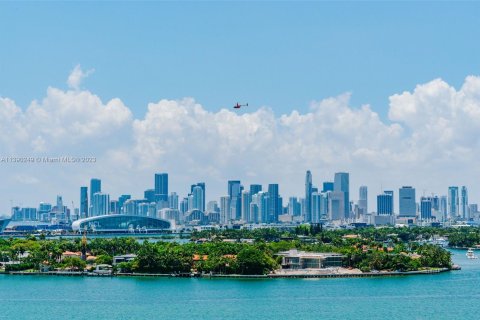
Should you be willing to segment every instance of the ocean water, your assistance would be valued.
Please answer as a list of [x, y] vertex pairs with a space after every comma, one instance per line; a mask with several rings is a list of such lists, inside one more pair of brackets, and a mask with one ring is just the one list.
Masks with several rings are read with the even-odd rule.
[[402, 277], [333, 279], [271, 279], [249, 280], [227, 279], [139, 278], [52, 277], [40, 276], [0, 276], [0, 319], [199, 319], [282, 319], [480, 319], [480, 260], [470, 260], [465, 257], [465, 251], [453, 250], [455, 263], [462, 265], [462, 270], [440, 274]]

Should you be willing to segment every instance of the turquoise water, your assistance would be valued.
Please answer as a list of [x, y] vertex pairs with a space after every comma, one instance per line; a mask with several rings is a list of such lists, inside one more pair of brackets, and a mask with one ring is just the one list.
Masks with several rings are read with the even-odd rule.
[[309, 280], [303, 279], [274, 279], [252, 280], [217, 279], [137, 278], [46, 277], [42, 276], [0, 276], [0, 319], [57, 319], [65, 317], [69, 319], [277, 319], [452, 319], [480, 319], [480, 260], [467, 260], [464, 251], [454, 250], [454, 261], [462, 266], [462, 270], [438, 275], [382, 278], [322, 279]]

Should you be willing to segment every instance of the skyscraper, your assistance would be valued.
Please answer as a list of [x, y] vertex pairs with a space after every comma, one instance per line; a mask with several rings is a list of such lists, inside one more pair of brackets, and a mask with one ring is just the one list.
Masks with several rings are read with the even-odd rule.
[[123, 194], [125, 195], [121, 195], [118, 200], [119, 211], [121, 214], [127, 212], [124, 209], [124, 205], [127, 200], [131, 199], [131, 195]]
[[180, 201], [179, 208], [180, 212], [183, 214], [184, 214], [189, 211], [188, 202], [188, 198], [184, 198]]
[[293, 216], [300, 216], [301, 214], [301, 205], [297, 198], [298, 197], [291, 197], [289, 198], [288, 209], [288, 213]]
[[281, 207], [281, 202], [279, 194], [279, 185], [277, 184], [270, 184], [268, 185], [269, 205], [269, 211], [267, 219], [269, 223], [274, 223], [278, 222], [278, 217], [281, 213], [282, 208]]
[[311, 222], [312, 220], [312, 211], [311, 207], [312, 199], [311, 201], [312, 191], [312, 176], [310, 171], [309, 170], [306, 172], [305, 183], [305, 214], [304, 221], [307, 222]]
[[393, 196], [392, 194], [382, 193], [384, 194], [377, 195], [377, 214], [380, 215], [393, 215]]
[[313, 192], [311, 196], [311, 207], [312, 215], [311, 222], [314, 223], [319, 223], [319, 222], [321, 218], [321, 194], [320, 194], [317, 192]]
[[206, 195], [205, 184], [204, 182], [201, 182], [191, 185], [191, 193], [193, 193], [193, 191], [194, 187], [199, 186], [201, 189], [202, 187], [203, 200], [202, 198], [203, 204], [202, 208], [198, 208], [203, 212], [205, 212], [206, 199]]
[[432, 218], [432, 198], [430, 197], [421, 197], [420, 200], [420, 216], [422, 220], [428, 220]]
[[252, 222], [252, 220], [250, 214], [250, 210], [251, 196], [249, 191], [245, 190], [243, 191], [242, 192], [241, 205], [241, 209], [242, 221], [246, 223], [248, 223]]
[[468, 192], [466, 187], [464, 186], [463, 185], [461, 189], [460, 208], [460, 213], [462, 218], [468, 220], [469, 218], [468, 198]]
[[348, 219], [350, 214], [350, 210], [349, 189], [349, 173], [341, 172], [337, 173], [335, 173], [334, 182], [334, 192], [342, 192], [343, 194], [343, 202], [344, 200], [343, 207], [343, 218]]
[[[93, 195], [96, 193], [101, 192], [101, 180], [96, 178], [92, 178], [90, 182], [90, 198], [89, 198], [91, 203], [90, 204], [90, 211], [93, 205]], [[91, 216], [93, 216], [92, 214]]]
[[146, 199], [149, 203], [154, 202], [155, 202], [155, 190], [153, 189], [148, 189], [144, 191], [144, 199]]
[[413, 187], [409, 186], [403, 186], [403, 187], [399, 189], [399, 215], [403, 217], [415, 217], [417, 212], [416, 207], [416, 201], [415, 190]]
[[230, 196], [222, 196], [220, 199], [220, 222], [224, 224], [229, 222], [231, 218], [230, 219], [229, 213], [230, 215], [230, 206], [231, 208], [230, 200]]
[[110, 198], [108, 194], [104, 194], [100, 192], [98, 192], [93, 195], [92, 204], [93, 202], [92, 211], [92, 216], [96, 216], [109, 214], [110, 210]]
[[89, 207], [88, 202], [88, 187], [84, 186], [80, 188], [80, 218], [84, 218], [88, 217], [88, 210]]
[[459, 200], [458, 187], [456, 186], [452, 186], [448, 187], [448, 214], [450, 218], [454, 218], [458, 216], [459, 214]]
[[177, 209], [178, 211], [179, 202], [179, 198], [176, 192], [171, 192], [168, 199], [169, 204], [169, 208], [172, 209]]
[[112, 214], [118, 214], [120, 213], [119, 202], [118, 200], [110, 200], [110, 208], [109, 212]]
[[168, 202], [168, 174], [166, 173], [156, 173], [155, 175], [154, 188], [155, 192], [156, 202], [165, 201], [163, 202]]
[[252, 196], [256, 194], [261, 191], [262, 191], [262, 185], [258, 184], [251, 184], [250, 187], [250, 195]]
[[344, 204], [345, 206], [344, 196], [345, 196], [344, 192], [338, 191], [328, 192], [328, 211], [329, 209], [328, 215], [330, 220], [341, 220], [345, 219], [345, 211]]
[[368, 190], [367, 186], [361, 186], [359, 189], [359, 197], [358, 206], [361, 212], [361, 214], [367, 214], [368, 212]]
[[203, 201], [204, 201], [204, 194], [202, 186], [198, 185], [197, 185], [195, 186], [194, 186], [192, 191], [193, 201], [193, 205], [192, 209], [197, 209], [203, 212], [204, 212], [205, 205]]
[[[49, 221], [49, 216], [52, 209], [52, 205], [48, 203], [41, 202], [39, 205], [38, 213], [39, 217], [39, 220], [44, 221]], [[87, 207], [87, 215], [88, 213], [88, 205]]]
[[259, 208], [258, 212], [259, 218], [259, 223], [268, 223], [269, 216], [270, 210], [270, 196], [268, 192], [260, 192], [256, 195], [259, 195]]
[[446, 221], [447, 219], [448, 209], [448, 205], [447, 196], [441, 196], [440, 198], [439, 211], [441, 215], [441, 219], [442, 221]]
[[440, 198], [436, 195], [432, 197], [432, 210], [439, 211], [440, 205]]
[[322, 193], [325, 193], [330, 191], [334, 191], [334, 183], [332, 182], [323, 182], [323, 186]]
[[241, 218], [241, 192], [243, 191], [243, 187], [241, 186], [241, 182], [237, 180], [231, 180], [229, 181], [228, 182], [228, 194], [230, 198], [230, 199], [229, 219], [238, 220], [242, 219]]

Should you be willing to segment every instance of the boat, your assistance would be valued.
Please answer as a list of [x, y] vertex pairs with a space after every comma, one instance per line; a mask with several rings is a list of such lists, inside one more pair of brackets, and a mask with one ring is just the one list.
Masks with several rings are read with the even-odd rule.
[[466, 254], [467, 258], [470, 259], [478, 259], [478, 257], [476, 257], [472, 248], [469, 248]]

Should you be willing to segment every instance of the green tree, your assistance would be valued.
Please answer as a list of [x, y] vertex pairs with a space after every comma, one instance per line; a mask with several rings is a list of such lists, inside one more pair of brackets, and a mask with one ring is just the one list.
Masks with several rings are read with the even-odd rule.
[[63, 259], [62, 264], [64, 267], [65, 268], [70, 268], [76, 270], [84, 270], [86, 266], [86, 262], [81, 259], [77, 257], [67, 257]]
[[238, 253], [237, 258], [237, 267], [240, 274], [252, 275], [256, 275], [265, 274], [275, 269], [276, 263], [273, 259], [260, 250], [252, 246], [246, 246]]
[[113, 257], [109, 255], [100, 255], [96, 257], [95, 262], [97, 264], [106, 264], [111, 265], [113, 261]]

